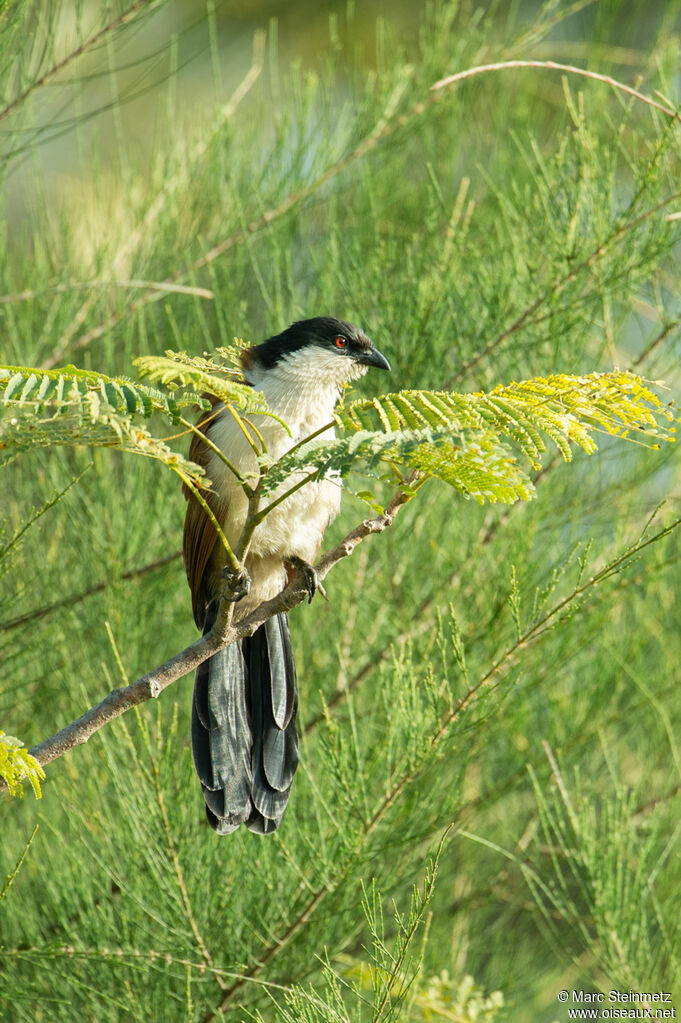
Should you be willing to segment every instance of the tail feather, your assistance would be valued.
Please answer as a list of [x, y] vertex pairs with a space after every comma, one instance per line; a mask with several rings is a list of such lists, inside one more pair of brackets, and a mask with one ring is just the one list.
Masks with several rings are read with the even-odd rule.
[[280, 730], [286, 728], [287, 704], [288, 695], [286, 681], [286, 666], [282, 638], [277, 619], [272, 619], [264, 623], [263, 628], [265, 632], [265, 642], [257, 652], [261, 663], [258, 667], [266, 671], [269, 665], [269, 674], [272, 681], [270, 705], [274, 723]]
[[[212, 827], [221, 834], [233, 831], [243, 822], [250, 830], [264, 834], [275, 830], [283, 816], [298, 761], [298, 741], [295, 722], [297, 707], [297, 681], [286, 615], [282, 614], [266, 622], [250, 637], [232, 644], [199, 666], [196, 671], [192, 720], [192, 742], [195, 766], [202, 785], [208, 819]], [[217, 609], [213, 603], [206, 614], [204, 633], [211, 629]]]
[[277, 671], [271, 671], [272, 678], [276, 674], [279, 679], [283, 678], [285, 683], [276, 690], [274, 686], [272, 692], [272, 711], [275, 722], [280, 729], [286, 729], [297, 710], [298, 698], [296, 673], [287, 618], [286, 614], [281, 614], [265, 623], [266, 629], [267, 649], [270, 665], [277, 664]]
[[[235, 830], [251, 811], [250, 795], [252, 783], [250, 728], [246, 696], [246, 667], [241, 649], [234, 643], [199, 665], [196, 672], [192, 716], [192, 744], [195, 767], [202, 785], [208, 818], [214, 828], [222, 834]], [[215, 609], [211, 607], [206, 617], [204, 632], [211, 628], [215, 618]]]

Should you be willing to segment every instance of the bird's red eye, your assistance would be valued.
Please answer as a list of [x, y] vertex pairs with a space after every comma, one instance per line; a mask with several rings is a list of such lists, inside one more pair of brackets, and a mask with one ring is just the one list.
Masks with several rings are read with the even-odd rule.
[[334, 344], [336, 348], [341, 349], [345, 349], [348, 343], [346, 338], [342, 335], [338, 335], [334, 340]]

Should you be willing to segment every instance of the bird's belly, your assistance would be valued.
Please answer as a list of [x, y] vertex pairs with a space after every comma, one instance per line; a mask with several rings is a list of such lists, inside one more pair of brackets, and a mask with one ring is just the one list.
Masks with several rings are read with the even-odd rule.
[[[282, 589], [286, 581], [285, 560], [296, 556], [311, 564], [317, 554], [326, 526], [339, 513], [341, 501], [341, 481], [331, 479], [307, 483], [276, 506], [255, 529], [246, 559], [246, 566], [252, 579], [251, 597], [239, 606], [240, 616], [249, 608], [273, 596]], [[212, 451], [207, 460], [207, 473], [226, 510], [221, 525], [231, 548], [236, 551], [248, 513], [248, 500], [233, 474]], [[221, 417], [210, 430], [210, 439], [228, 453], [233, 465], [253, 482], [257, 467], [253, 453], [239, 429], [225, 417]], [[270, 420], [257, 424], [266, 439], [269, 454], [276, 459], [295, 443], [297, 437], [290, 438], [279, 425]], [[263, 506], [270, 504], [305, 477], [305, 472], [291, 475], [280, 487], [263, 499]], [[217, 543], [211, 562], [211, 573], [217, 579], [226, 558]]]
[[[340, 508], [341, 496], [340, 481], [325, 480], [307, 484], [275, 507], [255, 530], [249, 552], [255, 556], [267, 556], [278, 555], [283, 558], [298, 557], [308, 562], [313, 560], [320, 546], [324, 531], [329, 522], [336, 517]], [[297, 480], [293, 476], [286, 483], [284, 489], [289, 489]], [[268, 498], [269, 503], [277, 497], [276, 492]]]

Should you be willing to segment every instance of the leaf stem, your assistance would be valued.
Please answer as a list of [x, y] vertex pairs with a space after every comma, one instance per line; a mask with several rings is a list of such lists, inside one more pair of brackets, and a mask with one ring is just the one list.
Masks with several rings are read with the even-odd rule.
[[217, 519], [212, 510], [195, 485], [188, 477], [181, 473], [178, 474], [201, 506], [211, 522], [225, 550], [230, 569], [235, 572], [239, 572], [241, 567]]
[[216, 454], [232, 473], [248, 497], [253, 492], [253, 488], [246, 482], [246, 480], [236, 467], [227, 457], [221, 449], [198, 427], [183, 417], [179, 417], [179, 422], [194, 434], [200, 436], [202, 442]]
[[254, 516], [254, 521], [256, 526], [265, 519], [268, 514], [285, 500], [315, 478], [318, 474], [320, 470], [316, 469], [310, 473], [291, 487], [265, 507], [256, 512]]

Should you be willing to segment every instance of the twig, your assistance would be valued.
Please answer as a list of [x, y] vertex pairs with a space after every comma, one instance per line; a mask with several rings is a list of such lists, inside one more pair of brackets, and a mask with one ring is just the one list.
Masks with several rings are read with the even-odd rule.
[[183, 482], [191, 492], [192, 496], [201, 506], [204, 512], [209, 519], [225, 552], [225, 555], [231, 571], [235, 573], [239, 572], [241, 567], [238, 560], [231, 547], [217, 518], [207, 502], [198, 489], [187, 476], [182, 475]]
[[0, 892], [0, 902], [5, 897], [22, 866], [24, 860], [38, 831], [39, 825], [36, 824], [13, 870], [7, 876]]
[[[242, 475], [224, 453], [210, 438], [203, 430], [193, 424], [184, 417], [179, 417], [179, 423], [186, 428], [187, 431], [201, 438], [202, 443], [215, 453], [216, 455], [230, 471], [245, 491], [247, 498], [252, 490]], [[208, 420], [213, 419], [219, 414], [218, 409], [211, 414]], [[203, 419], [201, 424], [205, 427], [207, 420]]]
[[96, 278], [88, 281], [71, 281], [38, 289], [29, 289], [19, 292], [7, 294], [0, 296], [0, 304], [13, 304], [31, 300], [50, 294], [56, 294], [82, 290], [91, 290], [95, 288], [106, 288], [145, 289], [184, 294], [206, 299], [213, 300], [215, 296], [212, 290], [194, 286], [174, 284], [167, 282], [136, 279], [125, 280]]
[[446, 77], [433, 84], [430, 88], [433, 92], [448, 88], [462, 81], [488, 72], [519, 68], [528, 68], [554, 70], [577, 75], [601, 82], [628, 94], [676, 119], [681, 119], [677, 111], [654, 100], [645, 94], [611, 77], [579, 67], [553, 61], [527, 60], [510, 60], [469, 68]]
[[669, 335], [671, 333], [681, 327], [681, 317], [677, 317], [666, 324], [660, 331], [645, 347], [632, 363], [632, 368], [635, 369], [650, 356]]

